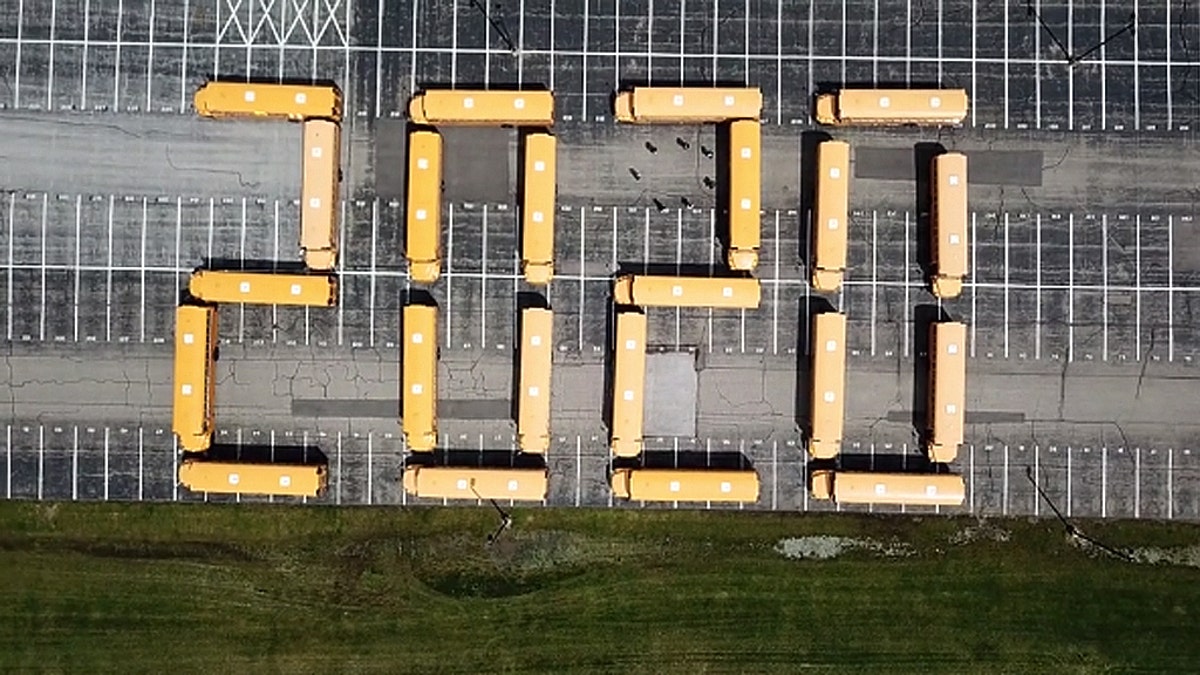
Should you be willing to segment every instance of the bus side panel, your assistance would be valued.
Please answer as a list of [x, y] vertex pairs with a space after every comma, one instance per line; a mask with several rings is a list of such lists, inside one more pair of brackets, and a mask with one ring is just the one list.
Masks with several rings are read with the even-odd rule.
[[523, 452], [540, 454], [547, 452], [549, 441], [553, 347], [553, 314], [549, 309], [527, 308], [522, 311], [520, 393], [518, 415], [518, 435], [520, 448]]
[[929, 352], [931, 357], [930, 370], [930, 400], [928, 406], [931, 460], [938, 462], [950, 462], [956, 457], [958, 447], [963, 441], [965, 393], [966, 325], [956, 322], [939, 322], [931, 325]]
[[936, 277], [952, 280], [962, 280], [967, 276], [969, 262], [967, 180], [967, 157], [960, 153], [945, 153], [933, 159], [933, 184], [935, 192], [932, 199], [934, 236], [933, 241], [933, 252]]
[[237, 116], [251, 116], [297, 120], [312, 118], [328, 118], [338, 122], [341, 117], [341, 93], [336, 87], [262, 83], [226, 82], [210, 82], [198, 89], [194, 97], [194, 105], [199, 115], [212, 117]]
[[824, 141], [817, 146], [817, 172], [816, 201], [812, 220], [813, 248], [815, 255], [813, 281], [818, 290], [832, 292], [839, 287], [846, 264], [849, 208], [849, 144], [841, 141]]
[[404, 346], [402, 356], [402, 427], [409, 449], [415, 452], [428, 452], [435, 449], [437, 441], [437, 309], [431, 306], [409, 305], [403, 309]]
[[186, 452], [201, 452], [207, 450], [212, 441], [215, 379], [213, 375], [213, 360], [217, 326], [217, 309], [210, 306], [180, 305], [176, 310], [176, 325], [173, 386], [173, 432], [178, 435], [181, 448]]
[[813, 318], [812, 359], [812, 384], [810, 417], [811, 429], [809, 444], [810, 456], [819, 459], [830, 459], [839, 454], [843, 435], [844, 415], [846, 316], [835, 313], [822, 313]]
[[632, 298], [634, 303], [641, 306], [735, 308], [755, 309], [760, 305], [761, 289], [758, 279], [747, 277], [675, 277], [652, 275], [634, 275], [632, 281]]
[[845, 504], [889, 504], [957, 506], [961, 504], [966, 493], [962, 476], [949, 474], [899, 474], [876, 472], [837, 472], [834, 476], [834, 497], [837, 502]]
[[717, 122], [733, 119], [761, 119], [762, 95], [758, 88], [661, 87], [634, 87], [631, 98], [632, 116], [634, 121], [644, 123], [694, 123]]
[[419, 115], [413, 116], [414, 121], [431, 124], [495, 125], [553, 126], [554, 121], [554, 104], [552, 91], [461, 90], [427, 90], [414, 98], [413, 107], [419, 106]]
[[438, 132], [419, 130], [411, 133], [409, 137], [408, 198], [406, 222], [406, 254], [410, 267], [410, 273], [414, 280], [424, 283], [434, 283], [440, 274], [441, 254], [442, 151], [442, 138]]
[[189, 291], [195, 297], [206, 302], [219, 303], [270, 304], [303, 306], [332, 306], [336, 303], [337, 285], [336, 277], [332, 275], [308, 274], [285, 274], [265, 272], [247, 272], [220, 270], [199, 270], [193, 274], [189, 282]]
[[953, 125], [962, 123], [967, 114], [968, 102], [966, 91], [961, 89], [941, 90], [842, 89], [838, 94], [837, 111], [839, 124], [854, 124], [898, 125], [905, 124], [946, 124]]
[[730, 166], [728, 215], [729, 219], [730, 268], [751, 271], [756, 267], [761, 237], [760, 204], [761, 200], [761, 126], [758, 120], [738, 120], [730, 123]]
[[300, 245], [309, 261], [308, 253], [316, 251], [330, 252], [325, 256], [312, 256], [313, 260], [333, 262], [337, 241], [337, 216], [339, 189], [340, 126], [328, 120], [309, 120], [304, 122], [304, 133], [301, 196], [301, 236]]
[[555, 207], [556, 197], [556, 140], [552, 135], [541, 133], [531, 133], [525, 139], [524, 190], [522, 212], [522, 239], [524, 272], [529, 283], [540, 285], [549, 283], [553, 272]]
[[325, 465], [272, 464], [239, 462], [220, 462], [185, 459], [180, 465], [178, 479], [184, 487], [194, 492], [205, 492], [225, 494], [255, 494], [279, 496], [318, 497], [323, 494], [327, 484], [327, 469]]
[[757, 502], [759, 493], [759, 480], [755, 470], [675, 469], [632, 469], [629, 474], [628, 485], [629, 499], [641, 501], [666, 501]]
[[402, 483], [409, 493], [422, 498], [457, 499], [509, 499], [525, 501], [544, 501], [548, 486], [548, 471], [544, 469], [533, 469], [427, 466], [407, 466]]
[[644, 418], [644, 393], [646, 358], [645, 345], [647, 326], [646, 316], [639, 312], [618, 312], [616, 316], [616, 343], [614, 347], [614, 371], [613, 378], [611, 438], [613, 453], [619, 457], [635, 457], [641, 453]]

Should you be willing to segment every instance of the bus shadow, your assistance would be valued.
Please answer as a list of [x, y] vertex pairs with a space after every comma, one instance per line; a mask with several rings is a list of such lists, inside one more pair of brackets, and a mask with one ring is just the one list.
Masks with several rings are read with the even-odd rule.
[[501, 449], [464, 450], [450, 449], [439, 449], [432, 452], [422, 453], [411, 453], [405, 458], [404, 466], [422, 466], [433, 467], [440, 466], [466, 468], [513, 469], [546, 469], [545, 457], [541, 455], [522, 453]]
[[719, 278], [751, 278], [750, 273], [729, 269], [725, 264], [689, 263], [660, 263], [621, 261], [614, 277], [630, 275]]
[[946, 148], [939, 142], [921, 142], [914, 145], [915, 203], [916, 225], [916, 256], [918, 266], [921, 272], [923, 283], [930, 283], [935, 269], [932, 258], [932, 235], [933, 183], [932, 166], [934, 158], [946, 152]]
[[919, 304], [914, 308], [913, 333], [912, 339], [913, 351], [913, 384], [911, 405], [912, 415], [911, 419], [914, 436], [923, 449], [928, 439], [928, 405], [930, 393], [930, 358], [929, 351], [931, 326], [945, 318], [941, 309], [935, 304]]
[[[889, 454], [881, 454], [873, 455], [856, 453], [852, 454], [842, 453], [838, 459], [839, 467], [835, 470], [857, 472], [898, 473], [946, 473], [946, 465], [931, 463], [924, 454], [909, 454], [905, 455]], [[810, 480], [812, 471], [834, 468], [827, 464], [819, 465], [814, 461], [810, 466]]]
[[206, 461], [239, 463], [317, 465], [324, 465], [328, 463], [328, 456], [316, 445], [299, 445], [273, 446], [258, 444], [239, 445], [227, 444], [215, 444], [201, 456]]
[[329, 276], [331, 272], [325, 271], [315, 273], [309, 270], [301, 260], [290, 261], [284, 260], [258, 259], [249, 259], [217, 257], [202, 258], [202, 264], [194, 271], [231, 271], [255, 273], [282, 274], [316, 274], [320, 276]]
[[799, 167], [800, 172], [799, 191], [799, 214], [803, 236], [798, 238], [797, 260], [801, 261], [807, 277], [811, 278], [811, 272], [815, 255], [813, 232], [813, 211], [816, 201], [817, 177], [817, 150], [820, 143], [832, 140], [832, 136], [824, 131], [806, 131], [801, 133]]
[[658, 469], [697, 469], [720, 470], [744, 470], [753, 468], [753, 462], [742, 453], [737, 451], [697, 452], [644, 451], [641, 455], [635, 458], [612, 458], [611, 469], [633, 468]]

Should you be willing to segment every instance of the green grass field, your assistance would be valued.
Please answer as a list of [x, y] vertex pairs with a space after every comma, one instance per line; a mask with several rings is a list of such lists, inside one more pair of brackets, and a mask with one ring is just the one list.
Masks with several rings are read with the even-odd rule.
[[[0, 503], [0, 672], [18, 669], [147, 672], [227, 671], [236, 668], [283, 672], [383, 671], [398, 672], [593, 671], [655, 673], [824, 670], [1074, 672], [1127, 669], [1190, 670], [1200, 665], [1200, 554], [1200, 527], [1143, 523], [1084, 523], [1088, 533], [1114, 546], [1171, 553], [1187, 562], [1136, 564], [1107, 557], [1070, 541], [1055, 521], [943, 519], [645, 511], [517, 510], [515, 527], [492, 548], [483, 543], [497, 520], [491, 508], [429, 510]], [[780, 540], [832, 535], [874, 542], [876, 551], [860, 549], [826, 560], [788, 558], [780, 551]]]

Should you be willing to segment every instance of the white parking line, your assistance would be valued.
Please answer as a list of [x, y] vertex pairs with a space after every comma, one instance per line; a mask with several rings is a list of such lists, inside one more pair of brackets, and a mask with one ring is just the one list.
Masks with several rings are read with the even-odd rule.
[[1140, 446], [1135, 448], [1135, 473], [1134, 496], [1134, 518], [1140, 518], [1140, 489], [1141, 457], [1141, 451]]
[[841, 32], [840, 39], [841, 67], [840, 82], [845, 83], [847, 79], [847, 63], [846, 58], [847, 54], [846, 50], [847, 34], [847, 22], [845, 19], [847, 11], [847, 0], [842, 0], [841, 7], [841, 19], [840, 24]]
[[1135, 214], [1135, 328], [1135, 348], [1136, 358], [1140, 360], [1143, 356], [1141, 346], [1141, 294], [1141, 214]]
[[57, 0], [51, 0], [49, 35], [50, 47], [48, 51], [47, 82], [47, 87], [45, 109], [50, 112], [54, 109], [53, 102], [53, 94], [55, 74], [55, 54], [56, 50], [54, 45], [56, 36]]
[[1109, 361], [1108, 343], [1109, 333], [1109, 297], [1108, 278], [1109, 274], [1108, 253], [1109, 246], [1108, 223], [1107, 214], [1101, 216], [1101, 225], [1103, 290], [1102, 299], [1102, 361]]
[[[814, 41], [815, 11], [814, 6], [816, 0], [808, 0], [808, 10], [807, 25], [808, 29], [806, 47], [806, 52], [808, 61], [806, 70], [808, 79], [806, 92], [810, 94], [814, 93], [814, 49], [813, 45]], [[806, 118], [811, 125], [812, 119], [810, 115]]]
[[146, 307], [146, 243], [147, 237], [148, 203], [147, 197], [142, 197], [142, 220], [140, 236], [140, 306], [139, 329], [139, 342], [145, 342], [147, 312]]
[[649, 10], [646, 17], [647, 47], [646, 51], [647, 69], [647, 83], [653, 85], [653, 25], [655, 14], [653, 10], [653, 0], [649, 0]]
[[[452, 23], [451, 54], [451, 70], [450, 81], [453, 83], [458, 82], [457, 73], [457, 61], [459, 53], [458, 44], [458, 8], [456, 3], [453, 11], [451, 11]], [[484, 6], [485, 12], [488, 5]], [[416, 10], [414, 6], [414, 16]]]
[[[971, 8], [971, 81], [970, 100], [977, 100], [977, 39], [978, 31], [977, 2], [971, 1]], [[977, 126], [977, 119], [976, 117], [978, 105], [970, 106], [971, 122], [972, 127]]]
[[1174, 515], [1173, 474], [1174, 470], [1173, 457], [1173, 448], [1168, 448], [1167, 490], [1168, 492], [1167, 515], [1168, 519], [1173, 519]]
[[72, 465], [72, 501], [78, 501], [78, 458], [79, 454], [78, 431], [78, 426], [73, 426], [73, 442]]
[[584, 341], [585, 292], [584, 270], [586, 269], [586, 208], [580, 207], [579, 211], [580, 219], [580, 247], [579, 264], [580, 270], [578, 291], [579, 295], [578, 332], [578, 348], [582, 353]]
[[180, 86], [179, 114], [183, 114], [188, 110], [187, 97], [187, 87], [188, 79], [187, 75], [188, 59], [188, 51], [190, 36], [190, 0], [184, 0], [183, 19], [183, 32], [182, 51], [179, 76]]
[[878, 275], [878, 239], [877, 235], [878, 227], [877, 210], [872, 210], [871, 235], [872, 239], [871, 252], [871, 309], [870, 332], [870, 352], [871, 356], [876, 356], [877, 336]]
[[452, 328], [452, 294], [453, 288], [452, 281], [453, 271], [452, 267], [454, 239], [454, 206], [452, 202], [447, 209], [447, 222], [446, 231], [447, 245], [445, 259], [446, 294], [445, 325], [445, 345], [449, 348]]
[[13, 337], [14, 289], [14, 249], [15, 215], [15, 201], [16, 195], [15, 191], [10, 193], [8, 222], [7, 278], [6, 295], [7, 308], [6, 315], [7, 329], [6, 334], [7, 340], [11, 342]]
[[[1034, 30], [1034, 55], [1035, 77], [1035, 128], [1042, 129], [1042, 89], [1041, 42], [1042, 30]], [[1035, 5], [1033, 10], [1036, 16], [1041, 17], [1041, 0], [1035, 0]], [[1073, 75], [1069, 73], [1068, 80], [1072, 79]]]
[[1068, 256], [1069, 260], [1068, 271], [1068, 362], [1074, 362], [1074, 330], [1075, 322], [1074, 301], [1075, 297], [1074, 282], [1074, 213], [1068, 215], [1068, 231], [1069, 237]]
[[1005, 10], [1003, 21], [1003, 35], [1004, 47], [1003, 70], [1003, 92], [1004, 128], [1008, 130], [1010, 123], [1010, 91], [1009, 87], [1010, 83], [1009, 60], [1010, 60], [1009, 37], [1009, 12]]
[[[940, 83], [943, 79], [943, 27], [944, 13], [943, 0], [938, 0], [937, 5], [937, 81]], [[843, 20], [843, 24], [847, 23]]]
[[113, 91], [113, 112], [118, 112], [120, 108], [119, 103], [119, 96], [122, 88], [120, 80], [121, 74], [122, 26], [123, 28], [123, 0], [118, 0], [117, 16], [116, 23], [116, 46], [114, 60]]
[[[412, 4], [411, 25], [411, 43], [413, 52], [410, 56], [410, 82], [408, 90], [410, 95], [417, 91], [416, 74], [417, 70], [418, 54], [416, 50], [418, 49], [418, 17], [420, 14], [420, 0], [413, 0]], [[382, 22], [382, 13], [379, 20]]]
[[13, 88], [14, 96], [14, 108], [20, 108], [20, 81], [22, 57], [23, 29], [24, 0], [19, 0], [17, 19], [17, 37]]
[[779, 244], [780, 240], [780, 215], [779, 211], [775, 211], [774, 220], [774, 238], [775, 250], [773, 275], [774, 273], [775, 287], [771, 290], [773, 291], [772, 324], [772, 354], [778, 354], [779, 318], [779, 291], [780, 265], [781, 253]]
[[104, 467], [103, 472], [104, 476], [103, 481], [103, 497], [104, 501], [108, 501], [110, 497], [110, 429], [106, 426], [104, 429], [104, 459], [103, 457]]
[[40, 296], [39, 339], [45, 341], [46, 308], [47, 284], [47, 226], [48, 194], [43, 192], [41, 220], [41, 253]]
[[488, 248], [488, 207], [484, 203], [482, 211], [481, 260], [480, 287], [481, 294], [480, 305], [480, 348], [484, 349], [488, 348], [487, 319], [487, 296], [488, 258], [487, 254]]
[[[584, 120], [588, 120], [588, 84], [587, 80], [588, 66], [588, 51], [590, 36], [590, 21], [589, 10], [590, 2], [585, 2], [584, 5], [582, 42], [583, 48], [581, 60], [582, 66], [581, 70], [582, 78], [581, 87], [583, 94], [583, 102], [582, 113]], [[614, 85], [620, 86], [619, 80], [614, 80]]]
[[80, 289], [81, 285], [80, 281], [81, 233], [81, 195], [76, 195], [75, 222], [75, 257], [74, 264], [75, 268], [73, 294], [73, 337], [75, 342], [78, 342], [79, 334], [79, 321]]
[[1168, 215], [1166, 219], [1166, 359], [1173, 363], [1175, 359], [1175, 216]]
[[154, 38], [155, 24], [155, 15], [156, 5], [155, 0], [150, 0], [149, 19], [149, 45], [147, 54], [146, 79], [146, 92], [145, 109], [148, 113], [152, 111], [152, 91], [154, 56], [154, 47], [156, 43]]
[[[718, 61], [719, 45], [720, 18], [719, 14], [720, 8], [719, 0], [713, 3], [713, 17], [711, 25], [712, 27], [712, 81], [714, 87], [718, 82], [719, 65]], [[618, 1], [617, 6], [621, 4]]]
[[[783, 0], [777, 0], [777, 24], [776, 35], [777, 39], [776, 44], [777, 48], [776, 53], [777, 57], [776, 62], [776, 104], [777, 112], [776, 119], [778, 124], [783, 124], [782, 106], [783, 90], [782, 86], [783, 74], [783, 55], [782, 31], [779, 27], [783, 25]], [[684, 14], [681, 6], [681, 25], [682, 23]], [[683, 48], [683, 42], [681, 37], [681, 52]]]
[[1035, 444], [1034, 449], [1035, 458], [1034, 459], [1034, 469], [1033, 473], [1035, 490], [1033, 497], [1033, 512], [1035, 517], [1040, 515], [1041, 490], [1040, 477], [1040, 446]]
[[[906, 19], [905, 23], [906, 29], [906, 45], [905, 68], [905, 80], [906, 86], [911, 86], [912, 47], [912, 0], [906, 0]], [[815, 0], [810, 0], [810, 3], [815, 3]]]
[[1066, 514], [1069, 518], [1072, 514], [1072, 450], [1071, 446], [1067, 446], [1066, 452], [1067, 460], [1067, 474], [1066, 497]]
[[377, 292], [377, 276], [376, 272], [377, 266], [377, 246], [379, 211], [379, 200], [377, 197], [372, 201], [371, 222], [370, 269], [371, 270], [369, 290], [369, 345], [375, 347], [375, 312]]
[[1102, 468], [1101, 513], [1101, 518], [1107, 518], [1107, 476], [1108, 454], [1107, 446], [1102, 447]]
[[977, 212], [971, 211], [971, 226], [970, 245], [971, 249], [970, 258], [971, 271], [969, 275], [969, 281], [971, 289], [970, 351], [970, 357], [974, 359], [976, 355], [977, 305], [977, 299], [979, 286], [977, 264], [978, 257], [976, 245], [978, 240], [977, 233]]
[[[144, 497], [144, 444], [143, 439], [144, 433], [143, 428], [139, 426], [138, 431], [138, 501], [142, 501]], [[173, 500], [178, 498], [178, 488], [175, 484]], [[177, 453], [176, 441], [173, 438], [173, 455]]]
[[[910, 257], [911, 227], [910, 215], [906, 210], [904, 224], [904, 277], [905, 281], [904, 290], [905, 324], [903, 328], [903, 357], [909, 357], [909, 352], [910, 333], [913, 332], [909, 329], [913, 316], [913, 311], [910, 299], [911, 273]], [[910, 1], [910, 12], [911, 10], [911, 0]]]
[[1009, 511], [1009, 446], [1005, 443], [1003, 457], [1002, 502], [1002, 515], [1008, 515]]
[[[1140, 103], [1140, 78], [1139, 55], [1140, 51], [1139, 40], [1141, 31], [1137, 30], [1135, 24], [1135, 29], [1131, 30], [1133, 42], [1133, 88], [1134, 110], [1134, 130], [1141, 130]], [[1130, 18], [1136, 22], [1138, 7], [1138, 0], [1134, 0]], [[1172, 85], [1168, 79], [1167, 84], [1165, 88], [1169, 89]]]
[[45, 446], [44, 443], [44, 426], [39, 425], [39, 457], [37, 475], [36, 497], [39, 501], [43, 499], [44, 465]]
[[1035, 275], [1035, 289], [1035, 359], [1041, 359], [1042, 290], [1042, 221], [1040, 212], [1036, 217]]
[[1004, 357], [1009, 359], [1010, 315], [1010, 226], [1009, 214], [1005, 211], [1004, 218], [1004, 328], [1003, 335]]
[[[1107, 83], [1106, 66], [1107, 62], [1105, 41], [1100, 42], [1100, 57], [1099, 62], [1100, 74], [1099, 78], [1100, 82], [1101, 102], [1101, 130], [1107, 130]], [[1100, 15], [1099, 24], [1102, 33], [1101, 37], [1103, 41], [1103, 31], [1107, 25], [1106, 20], [1106, 8], [1107, 2], [1103, 0], [1100, 4]]]

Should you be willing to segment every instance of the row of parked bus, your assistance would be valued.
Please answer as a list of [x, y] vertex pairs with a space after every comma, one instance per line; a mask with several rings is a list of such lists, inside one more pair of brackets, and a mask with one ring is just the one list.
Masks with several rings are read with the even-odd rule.
[[210, 296], [197, 298], [177, 307], [173, 383], [173, 429], [185, 457], [180, 465], [178, 477], [181, 484], [191, 491], [222, 494], [251, 493], [284, 496], [318, 497], [325, 491], [327, 468], [324, 463], [301, 464], [287, 463], [214, 461], [206, 456], [212, 445], [215, 423], [216, 360], [218, 355], [219, 313], [216, 301]]
[[409, 131], [406, 218], [406, 255], [412, 280], [427, 284], [435, 282], [440, 275], [442, 262], [442, 230], [443, 140], [435, 126], [522, 126], [521, 145], [522, 162], [520, 211], [521, 215], [522, 269], [527, 283], [544, 286], [552, 280], [554, 267], [554, 235], [557, 170], [557, 140], [548, 130], [554, 122], [553, 93], [546, 91], [433, 90], [418, 94], [410, 101], [409, 118], [415, 126]]
[[[931, 249], [933, 266], [931, 278], [931, 290], [938, 298], [949, 299], [959, 295], [968, 272], [967, 156], [961, 153], [951, 152], [934, 156], [931, 168]], [[815, 202], [812, 213], [812, 247], [811, 284], [814, 290], [834, 293], [841, 287], [847, 259], [847, 228], [849, 217], [850, 146], [847, 142], [831, 140], [818, 144], [817, 155]]]
[[340, 90], [334, 85], [313, 85], [243, 82], [211, 82], [198, 89], [194, 97], [194, 106], [201, 116], [216, 118], [255, 118], [299, 121], [303, 127], [300, 226], [299, 246], [304, 264], [311, 270], [332, 270], [336, 268], [341, 176], [341, 134], [342, 98]]

